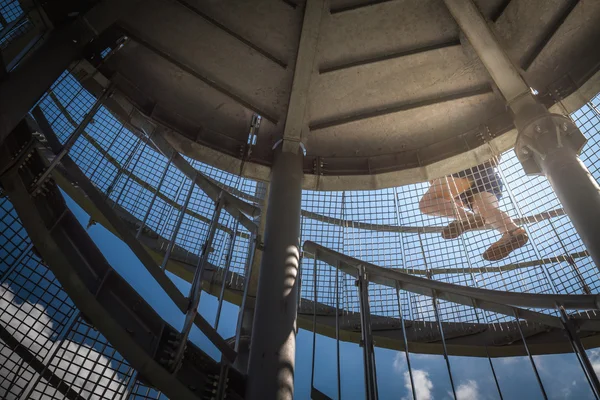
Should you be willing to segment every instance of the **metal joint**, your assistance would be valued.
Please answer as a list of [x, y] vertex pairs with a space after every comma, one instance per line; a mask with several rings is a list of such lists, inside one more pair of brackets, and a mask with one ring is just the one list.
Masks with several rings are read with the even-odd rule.
[[542, 170], [540, 162], [545, 160], [547, 156], [556, 152], [565, 147], [572, 149], [577, 154], [579, 154], [587, 140], [571, 119], [562, 115], [546, 113], [531, 120], [519, 128], [519, 133], [515, 146], [516, 154], [523, 166], [527, 174], [542, 174]]

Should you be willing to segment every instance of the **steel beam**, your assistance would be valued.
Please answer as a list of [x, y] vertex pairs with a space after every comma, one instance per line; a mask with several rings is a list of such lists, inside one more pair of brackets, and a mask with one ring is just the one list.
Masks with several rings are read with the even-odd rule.
[[267, 399], [292, 399], [294, 391], [294, 372], [298, 284], [297, 280], [300, 252], [299, 246], [301, 198], [303, 173], [302, 168], [303, 156], [301, 152], [294, 153], [282, 151], [278, 149], [275, 154], [266, 220], [263, 258], [261, 262], [250, 351], [248, 382], [246, 397], [250, 400]]
[[311, 131], [320, 130], [382, 116], [386, 115], [447, 102], [485, 94], [492, 93], [492, 87], [486, 83], [485, 84], [465, 89], [457, 92], [446, 94], [442, 96], [438, 95], [434, 95], [428, 98], [408, 103], [394, 104], [383, 107], [376, 108], [368, 110], [359, 111], [347, 116], [321, 120], [313, 122], [309, 128]]
[[528, 98], [534, 102], [529, 87], [521, 76], [518, 70], [501, 47], [493, 32], [475, 4], [472, 0], [444, 0], [447, 7], [483, 63], [513, 112], [517, 113], [514, 102], [522, 98]]
[[85, 45], [135, 6], [139, 0], [106, 0], [101, 2], [93, 8], [84, 16], [68, 26], [54, 31], [49, 35], [48, 40], [27, 59], [20, 64], [5, 80], [0, 83], [0, 144], [4, 140], [60, 75], [68, 68], [69, 64], [82, 56]]
[[317, 48], [322, 16], [326, 11], [326, 0], [307, 0], [305, 5], [304, 16], [298, 51], [294, 69], [294, 74], [289, 104], [283, 138], [283, 151], [294, 153], [300, 151], [299, 144], [302, 140], [302, 136], [308, 132], [307, 114], [308, 94], [317, 52]]
[[547, 109], [534, 98], [529, 87], [504, 51], [485, 20], [472, 0], [444, 0], [449, 10], [466, 36], [493, 79], [514, 114], [515, 124], [519, 133], [515, 147], [517, 155], [527, 174], [544, 174], [548, 179], [595, 263], [600, 269], [600, 188], [578, 157], [586, 141], [585, 137], [568, 117], [550, 114]]

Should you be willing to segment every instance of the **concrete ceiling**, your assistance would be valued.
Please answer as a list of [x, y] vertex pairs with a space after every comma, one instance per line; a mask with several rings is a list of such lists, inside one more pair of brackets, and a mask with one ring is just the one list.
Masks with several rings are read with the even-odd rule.
[[[483, 144], [482, 128], [488, 125], [492, 139], [512, 130], [512, 119], [486, 71], [441, 0], [329, 0], [320, 21], [301, 140], [306, 148], [305, 173], [359, 180], [366, 175], [388, 173], [421, 167], [471, 150]], [[112, 38], [127, 35], [128, 43], [103, 61], [96, 60], [97, 67], [136, 108], [180, 137], [184, 152], [202, 160], [198, 145], [253, 164], [270, 166], [273, 145], [283, 137], [305, 10], [300, 0], [145, 0], [137, 11], [127, 16], [104, 36]], [[475, 1], [531, 87], [539, 91], [541, 100], [549, 105], [579, 89], [600, 67], [600, 0], [479, 0]], [[249, 156], [245, 151], [253, 114], [262, 116], [257, 141]]]

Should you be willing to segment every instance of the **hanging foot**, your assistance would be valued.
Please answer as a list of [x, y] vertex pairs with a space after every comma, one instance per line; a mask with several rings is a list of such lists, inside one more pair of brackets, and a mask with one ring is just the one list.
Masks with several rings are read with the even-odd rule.
[[459, 237], [463, 233], [467, 231], [481, 228], [485, 226], [485, 221], [480, 215], [474, 214], [465, 219], [461, 220], [456, 220], [450, 223], [442, 232], [442, 237], [445, 239], [454, 239]]
[[529, 238], [527, 234], [523, 228], [517, 228], [512, 231], [505, 233], [497, 242], [493, 244], [483, 253], [482, 257], [488, 261], [498, 261], [505, 258], [513, 251], [524, 246], [528, 242]]

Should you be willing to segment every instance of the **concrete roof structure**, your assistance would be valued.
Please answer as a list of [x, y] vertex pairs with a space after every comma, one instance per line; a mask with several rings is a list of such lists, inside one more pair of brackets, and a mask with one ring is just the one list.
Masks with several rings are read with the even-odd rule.
[[[301, 118], [302, 132], [290, 132], [285, 139], [302, 142], [306, 149], [304, 167], [306, 188], [321, 189], [376, 188], [423, 180], [469, 166], [487, 157], [485, 141], [493, 141], [501, 151], [511, 147], [514, 141], [512, 117], [489, 75], [441, 0], [390, 0], [384, 1], [334, 0], [321, 2], [323, 9], [305, 9], [303, 2], [287, 0], [225, 1], [178, 0], [146, 0], [101, 36], [99, 42], [114, 47], [115, 39], [127, 36], [127, 43], [102, 60], [96, 57], [96, 68], [114, 83], [116, 90], [131, 105], [165, 129], [165, 135], [182, 153], [233, 172], [257, 179], [267, 179], [275, 144], [284, 137], [286, 118]], [[544, 103], [550, 105], [578, 91], [600, 68], [600, 3], [592, 0], [477, 0], [477, 4], [511, 58]], [[260, 115], [260, 126], [254, 123], [255, 145], [248, 146], [254, 115]], [[124, 118], [132, 112], [113, 103], [112, 111]], [[300, 105], [289, 107], [293, 98], [302, 100]], [[299, 85], [292, 86], [295, 74]]]

